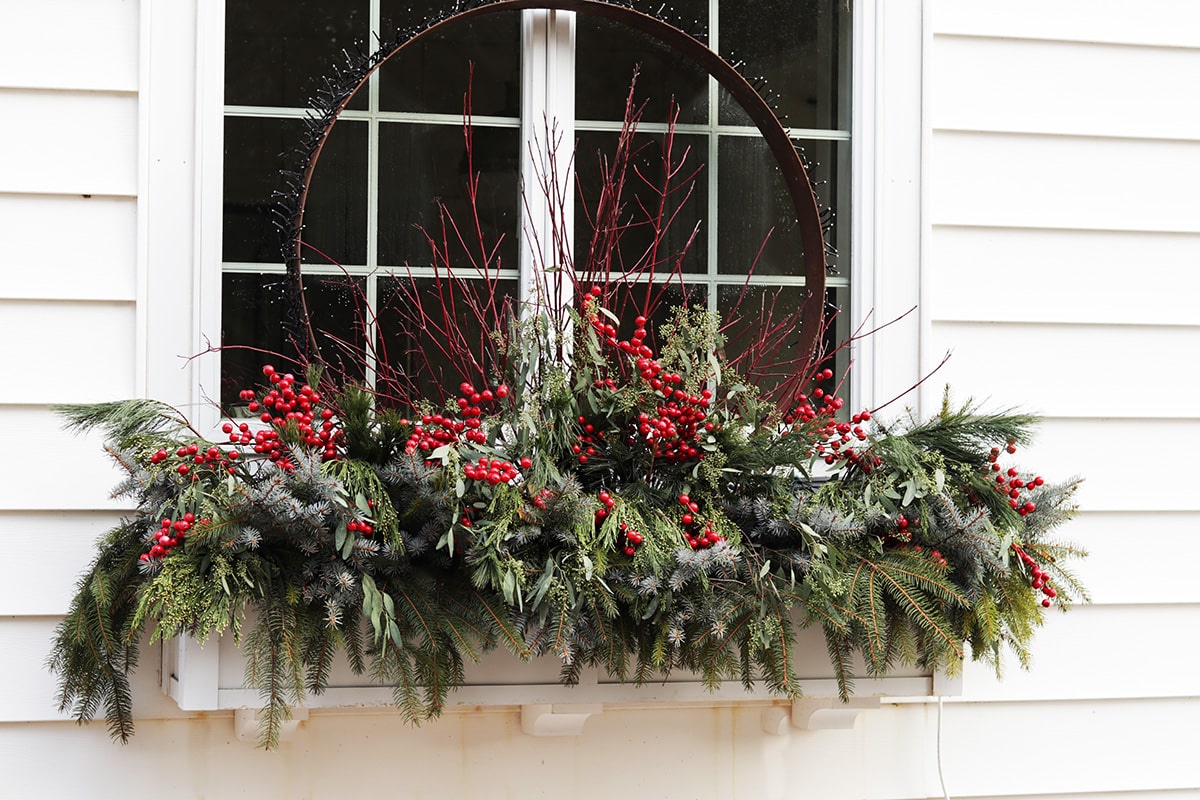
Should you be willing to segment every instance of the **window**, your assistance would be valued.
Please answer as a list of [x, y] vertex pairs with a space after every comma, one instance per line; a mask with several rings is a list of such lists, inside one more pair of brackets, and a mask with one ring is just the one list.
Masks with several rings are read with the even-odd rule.
[[[673, 227], [678, 245], [699, 225], [699, 233], [683, 264], [688, 300], [725, 312], [749, 283], [749, 298], [780, 292], [780, 304], [799, 304], [804, 294], [798, 239], [786, 190], [755, 127], [704, 71], [630, 29], [596, 18], [562, 12], [502, 12], [475, 21], [453, 23], [389, 61], [345, 110], [319, 163], [307, 209], [305, 239], [321, 245], [304, 266], [310, 315], [330, 337], [362, 343], [351, 300], [356, 291], [381, 307], [395, 287], [390, 272], [429, 278], [424, 238], [414, 225], [435, 221], [435, 197], [462, 213], [466, 173], [462, 129], [462, 100], [472, 62], [473, 168], [480, 173], [486, 226], [500, 244], [501, 280], [518, 296], [533, 239], [526, 233], [520, 183], [533, 184], [528, 143], [553, 118], [577, 145], [576, 163], [585, 198], [597, 179], [596, 153], [613, 148], [635, 64], [640, 68], [636, 96], [648, 104], [639, 135], [661, 138], [672, 97], [679, 107], [675, 146], [689, 148], [688, 164], [701, 168], [690, 200]], [[423, 17], [444, 5], [436, 0], [228, 0], [226, 4], [222, 343], [284, 352], [284, 277], [272, 219], [272, 197], [289, 152], [299, 143], [307, 99], [347, 50], [374, 32], [421, 25]], [[727, 59], [744, 61], [746, 75], [764, 75], [798, 147], [803, 147], [821, 201], [834, 211], [829, 302], [844, 309], [849, 303], [850, 14], [842, 0], [772, 0], [751, 5], [723, 0], [679, 0], [672, 11]], [[229, 349], [222, 353], [222, 397], [228, 401], [255, 378], [262, 355], [254, 350]], [[574, 214], [576, 253], [587, 235], [580, 207]], [[396, 336], [381, 311], [379, 337]]]

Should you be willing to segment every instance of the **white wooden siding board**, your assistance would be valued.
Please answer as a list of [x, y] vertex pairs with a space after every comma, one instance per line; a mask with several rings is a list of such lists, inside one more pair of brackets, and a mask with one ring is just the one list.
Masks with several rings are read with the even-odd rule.
[[[1200, 629], [1200, 603], [1116, 606], [1078, 605], [1065, 612], [1053, 607], [1047, 611], [1032, 643], [1032, 667], [1025, 671], [1011, 655], [1005, 658], [1002, 680], [997, 680], [992, 665], [969, 660], [964, 666], [963, 695], [953, 702], [1033, 702], [1100, 699], [1189, 697], [1200, 698], [1200, 673], [1192, 667], [1200, 658], [1200, 638], [1179, 633]], [[1131, 583], [1158, 580], [1147, 571], [1130, 571], [1128, 579]]]
[[129, 398], [134, 392], [133, 340], [136, 310], [132, 303], [0, 300], [0, 369], [7, 378], [0, 390], [0, 403], [35, 404], [95, 402]]
[[[942, 739], [945, 781], [953, 797], [995, 794], [999, 788], [1005, 796], [1040, 794], [1184, 789], [1200, 787], [1200, 760], [1195, 758], [1195, 743], [1200, 740], [1200, 697], [1098, 702], [1063, 702], [974, 704], [945, 704]], [[1022, 743], [997, 755], [997, 742]], [[1148, 657], [1142, 672], [1152, 669], [1153, 657]], [[1148, 676], [1113, 676], [1114, 681]], [[862, 722], [869, 725], [873, 722], [867, 714]]]
[[1004, 3], [951, 0], [934, 0], [926, 5], [936, 33], [1000, 37], [1018, 39], [1043, 39], [1089, 43], [1112, 43], [1191, 48], [1200, 47], [1200, 7], [1192, 0], [1155, 0], [1133, 6], [1121, 0], [1059, 0], [1051, 4], [1034, 0], [1014, 0]]
[[0, 294], [9, 298], [52, 299], [133, 300], [136, 263], [136, 200], [129, 198], [38, 195], [0, 195], [0, 241], [5, 242], [5, 255], [0, 264]]
[[78, 436], [62, 429], [61, 420], [45, 406], [1, 406], [0, 411], [0, 428], [8, 432], [10, 447], [23, 454], [21, 458], [0, 459], [0, 510], [109, 510], [127, 507], [126, 501], [116, 502], [110, 496], [110, 491], [123, 477], [104, 453], [102, 439], [96, 435]]
[[[67, 611], [79, 577], [94, 559], [98, 539], [119, 522], [120, 514], [113, 512], [73, 512], [55, 511], [33, 512], [0, 512], [0, 536], [3, 542], [0, 553], [0, 615], [60, 615]], [[36, 573], [36, 588], [31, 587], [31, 575]]]
[[[1091, 511], [1200, 511], [1200, 492], [1190, 491], [1184, 477], [1172, 481], [1163, 476], [1190, 476], [1194, 469], [1195, 454], [1200, 451], [1200, 420], [1077, 419], [1047, 418], [1038, 429], [1035, 443], [1014, 456], [1016, 463], [1038, 469], [1047, 479], [1057, 480], [1078, 474], [1085, 478], [1077, 496], [1079, 507]], [[1010, 392], [999, 396], [1020, 401]]]
[[[0, 109], [6, 121], [0, 128], [0, 193], [74, 194], [134, 196], [137, 188], [137, 96], [95, 93], [0, 90]], [[83, 248], [87, 242], [76, 242]]]
[[[801, 797], [840, 800], [859, 798], [869, 770], [855, 767], [850, 753], [859, 742], [875, 751], [896, 751], [892, 782], [914, 791], [927, 785], [905, 731], [889, 742], [880, 735], [868, 740], [854, 733], [795, 734], [772, 738], [761, 732], [760, 709], [672, 709], [668, 712], [608, 711], [589, 720], [583, 737], [531, 737], [522, 734], [518, 712], [449, 714], [415, 728], [394, 714], [349, 714], [311, 713], [294, 740], [272, 753], [260, 753], [249, 743], [234, 741], [229, 717], [143, 722], [128, 747], [107, 743], [101, 724], [78, 730], [64, 725], [0, 726], [0, 753], [11, 756], [4, 784], [19, 797], [89, 797], [96, 787], [119, 787], [122, 800], [159, 800], [164, 797], [238, 798], [242, 797], [329, 798], [347, 796], [346, 762], [396, 765], [404, 770], [399, 793], [408, 798], [526, 798], [538, 800], [566, 797], [694, 798], [699, 800]], [[361, 797], [398, 795], [397, 769], [355, 769], [350, 794]], [[638, 769], [635, 754], [653, 754], [671, 765], [670, 769]], [[27, 758], [27, 753], [53, 753], [55, 762], [71, 768], [48, 768], [44, 760]], [[158, 765], [170, 765], [169, 778], [146, 777]]]
[[[1060, 529], [1059, 538], [1077, 544], [1088, 551], [1089, 557], [1075, 563], [1074, 570], [1090, 592], [1094, 606], [1117, 604], [1135, 604], [1190, 603], [1200, 599], [1190, 566], [1200, 561], [1200, 512], [1093, 512], [1085, 510]], [[1150, 552], [1171, 553], [1171, 558], [1150, 560], [1144, 555]]]
[[936, 377], [939, 384], [948, 383], [957, 395], [987, 398], [993, 403], [1015, 404], [1044, 415], [1060, 417], [1200, 418], [1200, 375], [1180, 367], [1200, 352], [1200, 326], [1187, 328], [1163, 328], [1143, 326], [1013, 324], [986, 322], [934, 322], [930, 330], [935, 352], [951, 351], [951, 358]]
[[[679, 796], [702, 798], [771, 798], [800, 796], [825, 800], [912, 800], [937, 796], [936, 709], [922, 705], [867, 711], [852, 732], [796, 732], [780, 737], [765, 736], [759, 727], [760, 708], [674, 708], [664, 711], [608, 710], [588, 721], [583, 737], [541, 738], [522, 736], [516, 710], [453, 714], [413, 727], [393, 713], [312, 712], [292, 742], [270, 754], [233, 739], [229, 714], [189, 720], [143, 720], [127, 747], [108, 742], [102, 723], [80, 728], [65, 723], [0, 725], [0, 756], [6, 763], [5, 786], [17, 796], [88, 797], [99, 786], [120, 786], [123, 799], [157, 800], [165, 795], [196, 797], [334, 797], [345, 794], [345, 759], [377, 763], [427, 764], [432, 768], [407, 770], [404, 787], [407, 798], [444, 797]], [[1197, 777], [1191, 750], [1200, 703], [1193, 701], [1129, 701], [1094, 705], [1076, 703], [946, 706], [942, 742], [947, 786], [955, 798], [1047, 800], [1167, 800], [1196, 795]], [[361, 796], [396, 793], [395, 770], [359, 770], [354, 791]], [[672, 764], [672, 770], [612, 769], [597, 773], [596, 764], [630, 764], [630, 753], [658, 753]], [[162, 782], [142, 778], [152, 764], [171, 764], [171, 793]], [[71, 769], [54, 769], [30, 753], [49, 753]], [[997, 757], [996, 741], [1027, 743]], [[530, 783], [533, 773], [546, 774], [551, 780]], [[870, 769], [862, 769], [862, 753], [870, 753]]]
[[[0, 651], [6, 654], [0, 661], [0, 722], [72, 720], [70, 712], [59, 712], [57, 700], [57, 678], [44, 667], [59, 617], [0, 617]], [[143, 643], [140, 653], [140, 666], [131, 676], [135, 719], [180, 717], [186, 714], [161, 692], [159, 670], [160, 648]], [[101, 712], [99, 727], [103, 728], [103, 712]]]
[[5, 23], [0, 29], [0, 86], [60, 89], [109, 90], [135, 91], [137, 87], [138, 63], [138, 19], [139, 3], [134, 0], [40, 0], [31, 3], [26, 0], [0, 0], [0, 19]]
[[1200, 140], [1200, 118], [1191, 89], [1200, 84], [1200, 49], [1191, 50], [969, 37], [934, 37], [928, 94], [931, 125], [936, 129], [948, 129]]
[[1197, 303], [1200, 292], [1200, 234], [1168, 234], [1119, 231], [1090, 231], [939, 226], [933, 229], [931, 253], [925, 270], [926, 312], [937, 320], [945, 320], [1172, 325], [1200, 325]]
[[932, 223], [1000, 227], [1097, 229], [1200, 232], [1200, 197], [1194, 188], [1200, 184], [1200, 142], [1161, 141], [941, 131], [934, 131], [929, 172]]

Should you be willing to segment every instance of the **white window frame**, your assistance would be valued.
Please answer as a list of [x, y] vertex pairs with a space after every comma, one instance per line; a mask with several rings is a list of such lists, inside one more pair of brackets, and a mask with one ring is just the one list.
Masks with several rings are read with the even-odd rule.
[[[137, 386], [140, 394], [165, 400], [188, 411], [199, 425], [215, 428], [218, 416], [208, 399], [219, 397], [219, 358], [187, 358], [220, 342], [224, 4], [207, 0], [141, 0], [139, 107]], [[851, 328], [859, 327], [869, 311], [875, 324], [898, 318], [922, 300], [921, 267], [929, 235], [923, 178], [929, 131], [922, 103], [923, 59], [931, 37], [922, 2], [885, 4], [884, 0], [855, 0], [852, 106]], [[855, 407], [874, 407], [915, 384], [940, 355], [924, 351], [928, 328], [919, 308], [879, 336], [858, 343], [850, 399]], [[220, 642], [204, 646], [183, 637], [163, 646], [163, 689], [185, 710], [229, 708], [232, 696], [221, 697], [218, 685]], [[903, 694], [954, 693], [956, 686], [935, 675], [916, 683], [910, 678], [885, 679], [868, 693]], [[579, 695], [557, 695], [551, 687], [538, 686], [539, 697], [550, 702], [579, 702]], [[471, 690], [471, 700], [512, 703], [509, 694]], [[602, 702], [641, 697], [627, 686], [614, 695], [601, 693]], [[924, 389], [906, 404], [937, 400]], [[325, 701], [353, 702], [354, 694]]]

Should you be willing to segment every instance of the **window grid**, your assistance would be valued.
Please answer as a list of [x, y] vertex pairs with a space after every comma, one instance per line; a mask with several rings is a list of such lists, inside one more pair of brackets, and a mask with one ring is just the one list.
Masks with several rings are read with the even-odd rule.
[[[380, 277], [386, 278], [394, 268], [414, 277], [433, 277], [433, 267], [390, 265], [382, 274], [379, 255], [380, 126], [384, 124], [429, 125], [458, 129], [462, 124], [461, 115], [381, 110], [380, 91], [383, 70], [378, 70], [367, 80], [367, 109], [345, 109], [339, 119], [367, 127], [366, 231], [366, 263], [333, 265], [305, 263], [305, 274], [337, 276], [347, 275], [364, 278], [368, 303], [377, 308]], [[804, 287], [804, 275], [780, 275], [721, 273], [718, 208], [720, 195], [719, 152], [721, 141], [732, 137], [759, 137], [756, 127], [720, 123], [720, 86], [712, 76], [708, 77], [706, 123], [677, 123], [676, 134], [705, 136], [707, 145], [706, 179], [708, 188], [704, 218], [707, 246], [705, 271], [685, 274], [684, 283], [704, 290], [709, 310], [717, 311], [721, 286]], [[225, 105], [225, 118], [304, 119], [307, 108], [241, 105]], [[798, 147], [807, 142], [851, 142], [851, 131], [837, 128], [789, 128], [789, 134]], [[249, 274], [282, 274], [286, 271], [282, 263], [223, 261], [222, 272]], [[522, 119], [515, 117], [472, 115], [474, 128], [522, 128]], [[623, 124], [618, 120], [574, 120], [574, 132], [618, 132]], [[709, 0], [709, 47], [720, 51], [719, 11], [720, 0]], [[847, 235], [849, 177], [840, 169], [836, 191]], [[845, 273], [827, 276], [827, 290], [843, 295], [851, 280]], [[369, 0], [370, 31], [381, 29], [381, 0]], [[499, 270], [498, 278], [530, 281], [528, 270], [519, 267]], [[638, 129], [640, 133], [661, 134], [667, 131], [666, 123], [641, 122]], [[844, 96], [849, 92], [840, 73], [834, 90]], [[523, 236], [523, 207], [519, 204], [518, 236]], [[376, 364], [368, 362], [366, 378], [372, 383]], [[373, 320], [366, 341], [374, 341], [378, 334]], [[656, 282], [671, 281], [672, 274], [654, 276]], [[368, 347], [369, 359], [374, 348]]]

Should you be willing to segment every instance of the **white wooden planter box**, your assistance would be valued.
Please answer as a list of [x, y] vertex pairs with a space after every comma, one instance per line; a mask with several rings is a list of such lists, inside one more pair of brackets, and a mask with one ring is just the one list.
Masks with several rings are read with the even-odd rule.
[[[585, 670], [578, 685], [565, 687], [558, 680], [559, 660], [547, 657], [526, 663], [500, 648], [484, 655], [480, 662], [466, 664], [466, 683], [447, 697], [446, 712], [467, 711], [485, 707], [520, 707], [524, 732], [534, 735], [579, 735], [587, 718], [607, 707], [714, 706], [749, 704], [763, 706], [763, 728], [771, 733], [783, 733], [792, 726], [803, 728], [848, 728], [864, 709], [878, 707], [882, 698], [920, 698], [961, 694], [961, 679], [938, 672], [904, 669], [882, 678], [858, 678], [854, 684], [854, 696], [848, 705], [837, 700], [837, 688], [820, 629], [796, 631], [795, 667], [805, 698], [790, 704], [760, 686], [748, 693], [737, 680], [727, 681], [715, 690], [708, 690], [697, 675], [679, 671], [661, 681], [642, 685], [623, 683], [596, 669]], [[177, 638], [163, 645], [162, 688], [185, 711], [234, 710], [239, 732], [250, 738], [254, 731], [254, 716], [262, 701], [257, 691], [243, 684], [245, 659], [229, 635], [200, 644], [189, 638]], [[355, 675], [343, 661], [335, 669], [325, 693], [307, 696], [295, 718], [305, 719], [308, 709], [391, 707], [392, 687], [371, 683], [366, 675]]]

